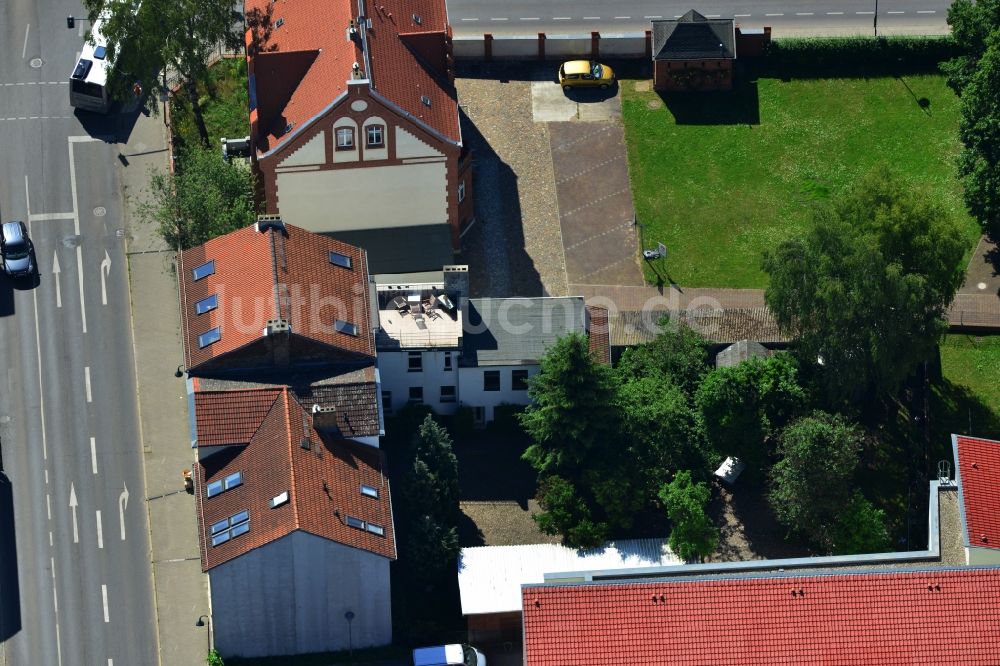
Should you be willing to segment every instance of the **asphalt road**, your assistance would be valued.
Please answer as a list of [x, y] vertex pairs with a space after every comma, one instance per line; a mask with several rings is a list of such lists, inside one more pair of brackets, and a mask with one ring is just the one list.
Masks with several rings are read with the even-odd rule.
[[126, 267], [120, 230], [123, 218], [113, 135], [127, 134], [131, 118], [120, 115], [98, 120], [74, 114], [69, 105], [67, 78], [83, 40], [80, 33], [66, 29], [65, 15], [84, 15], [80, 6], [63, 0], [5, 0], [0, 3], [0, 221], [22, 219], [29, 223], [40, 275], [34, 284], [0, 278], [0, 433], [4, 474], [0, 477], [0, 666], [44, 665], [119, 666], [157, 664], [149, 536], [146, 514]]
[[812, 0], [717, 0], [713, 1], [605, 0], [447, 0], [449, 19], [457, 37], [488, 33], [495, 35], [533, 35], [541, 31], [549, 35], [588, 34], [593, 31], [609, 34], [641, 32], [648, 29], [653, 18], [676, 18], [693, 8], [708, 17], [734, 18], [743, 27], [771, 26], [776, 35], [811, 34], [873, 34], [877, 8], [879, 33], [939, 34], [947, 32], [946, 17], [950, 2], [946, 0]]

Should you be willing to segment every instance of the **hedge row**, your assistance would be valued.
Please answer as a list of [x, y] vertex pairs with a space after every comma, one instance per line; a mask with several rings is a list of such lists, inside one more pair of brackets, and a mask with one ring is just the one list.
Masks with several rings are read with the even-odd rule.
[[803, 38], [778, 39], [770, 43], [763, 58], [758, 59], [755, 65], [760, 75], [770, 76], [893, 75], [937, 72], [940, 63], [960, 54], [960, 48], [953, 38], [949, 37], [877, 37]]

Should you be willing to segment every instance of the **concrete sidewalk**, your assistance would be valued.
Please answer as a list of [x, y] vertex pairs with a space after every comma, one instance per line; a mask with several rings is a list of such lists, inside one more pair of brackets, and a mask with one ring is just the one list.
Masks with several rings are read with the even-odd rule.
[[195, 499], [184, 490], [182, 470], [191, 469], [197, 456], [190, 446], [185, 380], [173, 375], [183, 359], [173, 250], [166, 247], [153, 228], [138, 222], [135, 213], [137, 203], [145, 194], [150, 168], [165, 169], [168, 163], [167, 135], [162, 116], [140, 117], [126, 144], [121, 146], [120, 171], [126, 199], [126, 225], [134, 344], [147, 498], [144, 498], [150, 526], [159, 657], [161, 666], [188, 666], [205, 663], [206, 627], [196, 627], [199, 616], [210, 614], [207, 576], [201, 572]]

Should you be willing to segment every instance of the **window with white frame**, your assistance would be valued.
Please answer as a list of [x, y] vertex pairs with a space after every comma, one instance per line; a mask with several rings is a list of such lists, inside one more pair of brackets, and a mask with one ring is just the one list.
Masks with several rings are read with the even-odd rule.
[[336, 146], [337, 150], [350, 150], [354, 148], [354, 128], [338, 128], [336, 131]]
[[382, 125], [369, 125], [366, 129], [367, 147], [384, 147], [384, 129]]
[[249, 511], [242, 511], [230, 517], [217, 522], [210, 526], [210, 533], [211, 543], [213, 547], [217, 546], [249, 531]]
[[232, 488], [242, 485], [243, 481], [242, 476], [242, 472], [239, 471], [228, 475], [224, 478], [209, 483], [206, 487], [207, 496], [212, 497]]

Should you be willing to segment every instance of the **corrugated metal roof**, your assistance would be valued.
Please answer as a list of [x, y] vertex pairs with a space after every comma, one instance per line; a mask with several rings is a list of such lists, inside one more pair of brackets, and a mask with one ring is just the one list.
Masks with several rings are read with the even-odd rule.
[[470, 615], [521, 611], [521, 584], [542, 583], [546, 573], [600, 570], [622, 568], [639, 568], [683, 564], [668, 548], [666, 539], [615, 540], [598, 549], [579, 550], [556, 544], [472, 547], [463, 549], [460, 554], [458, 568], [460, 594], [463, 615]]

